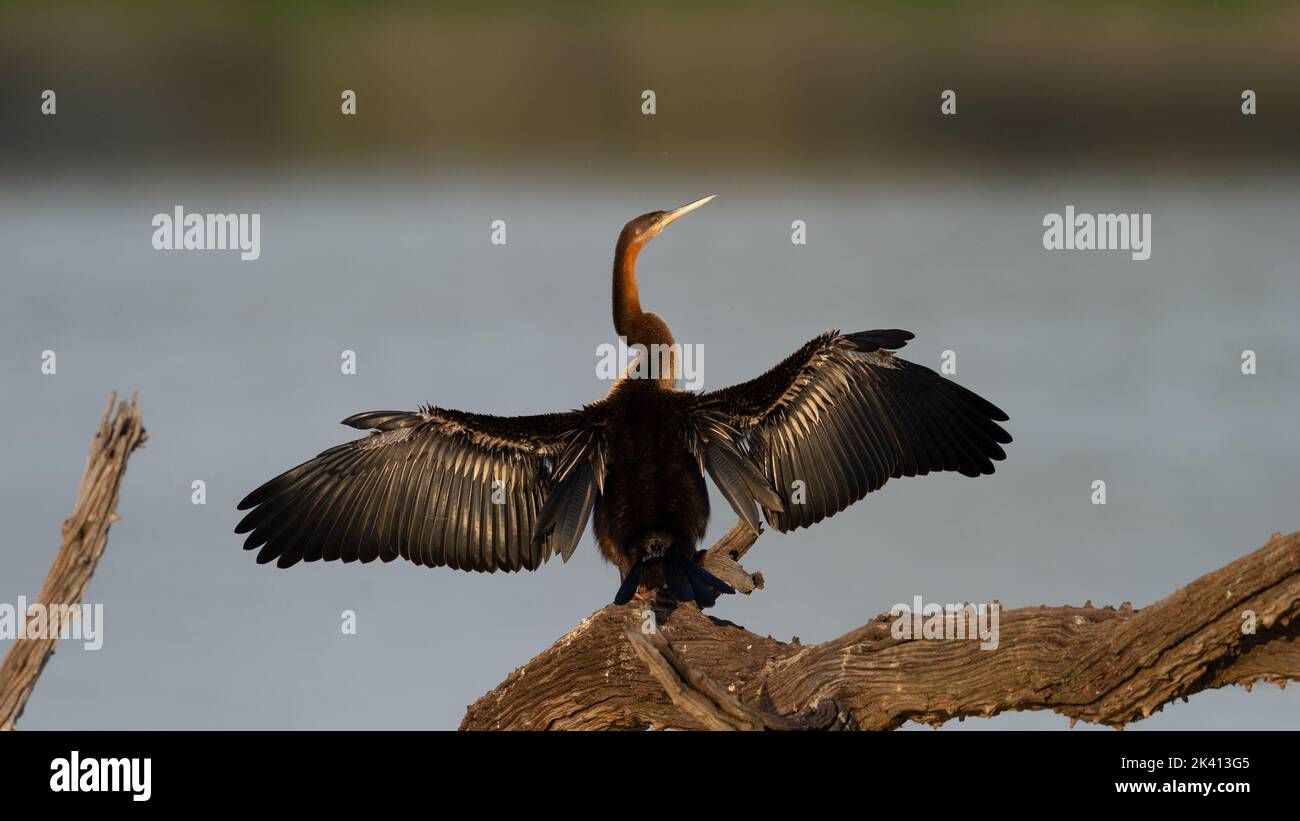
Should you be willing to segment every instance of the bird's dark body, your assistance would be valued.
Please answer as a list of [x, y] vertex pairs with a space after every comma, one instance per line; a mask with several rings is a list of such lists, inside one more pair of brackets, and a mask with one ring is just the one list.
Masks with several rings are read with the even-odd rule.
[[[705, 534], [709, 516], [709, 495], [699, 460], [688, 448], [689, 402], [693, 395], [662, 388], [653, 380], [622, 380], [608, 398], [608, 429], [618, 432], [609, 439], [604, 492], [597, 500], [594, 512], [595, 533], [602, 553], [625, 577], [636, 563], [657, 549], [681, 559], [690, 559]], [[659, 562], [648, 565], [641, 584], [654, 588], [664, 583]]]

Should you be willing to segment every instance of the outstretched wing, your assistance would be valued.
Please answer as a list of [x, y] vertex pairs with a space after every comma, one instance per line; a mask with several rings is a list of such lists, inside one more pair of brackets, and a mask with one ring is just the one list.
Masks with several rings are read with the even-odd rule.
[[[580, 478], [561, 484], [560, 479], [591, 476], [591, 457], [600, 444], [590, 428], [598, 422], [599, 412], [592, 406], [579, 411], [531, 416], [501, 417], [428, 407], [416, 412], [381, 411], [356, 414], [342, 424], [375, 431], [369, 436], [335, 447], [263, 484], [238, 503], [239, 510], [250, 510], [235, 531], [248, 534], [245, 549], [259, 548], [258, 563], [277, 561], [279, 567], [315, 560], [390, 561], [399, 556], [417, 564], [480, 571], [535, 569], [557, 551], [567, 559], [581, 537], [587, 518], [579, 520], [589, 491]], [[533, 538], [548, 501], [568, 514]], [[569, 499], [575, 494], [582, 502], [575, 511]], [[569, 476], [556, 476], [557, 465]], [[553, 495], [558, 482], [566, 488]]]
[[780, 496], [782, 510], [763, 503], [767, 521], [780, 532], [811, 525], [840, 511], [894, 477], [923, 475], [933, 471], [956, 471], [971, 477], [995, 471], [992, 462], [1006, 458], [1001, 445], [1013, 440], [997, 422], [1008, 420], [1006, 413], [984, 399], [927, 368], [896, 357], [889, 350], [903, 347], [914, 335], [902, 330], [878, 330], [851, 334], [825, 333], [810, 341], [769, 372], [753, 380], [700, 396], [702, 411], [727, 418], [740, 433], [752, 459]]

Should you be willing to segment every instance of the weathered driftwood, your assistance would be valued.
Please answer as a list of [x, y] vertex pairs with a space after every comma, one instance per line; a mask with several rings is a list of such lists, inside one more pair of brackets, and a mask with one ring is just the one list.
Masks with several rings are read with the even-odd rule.
[[62, 544], [34, 604], [45, 605], [50, 618], [45, 637], [15, 640], [0, 667], [0, 730], [13, 730], [44, 666], [53, 652], [62, 628], [62, 620], [70, 611], [51, 605], [76, 605], [80, 603], [106, 545], [110, 525], [119, 518], [116, 513], [119, 489], [130, 454], [145, 442], [146, 436], [136, 398], [118, 403], [114, 392], [93, 438], [73, 512], [62, 524]]
[[[1222, 686], [1300, 680], [1300, 533], [1275, 534], [1263, 547], [1195, 581], [1149, 607], [1038, 606], [1001, 611], [999, 649], [981, 650], [977, 641], [895, 639], [890, 630], [895, 617], [885, 614], [839, 638], [811, 646], [759, 636], [731, 623], [709, 617], [693, 606], [655, 600], [652, 610], [637, 602], [596, 612], [469, 707], [461, 729], [893, 729], [909, 720], [938, 724], [950, 719], [1045, 708], [1076, 719], [1119, 727], [1150, 715], [1175, 699]], [[757, 537], [740, 525], [710, 550], [709, 567], [732, 581], [762, 587], [762, 577], [747, 573], [736, 563]]]

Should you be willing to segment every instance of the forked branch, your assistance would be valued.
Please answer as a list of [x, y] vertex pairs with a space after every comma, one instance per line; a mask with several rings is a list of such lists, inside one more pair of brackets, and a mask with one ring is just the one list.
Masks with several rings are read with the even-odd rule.
[[[1052, 710], [1072, 719], [1120, 727], [1146, 717], [1175, 699], [1222, 686], [1300, 680], [1300, 533], [1275, 534], [1263, 547], [1195, 581], [1147, 608], [1040, 606], [1001, 611], [997, 649], [981, 650], [979, 641], [896, 638], [890, 628], [896, 617], [887, 613], [838, 638], [808, 647], [757, 635], [686, 605], [657, 601], [652, 605], [609, 606], [595, 613], [468, 708], [461, 729], [893, 729], [910, 720], [938, 725], [952, 718], [995, 715], [1005, 711]], [[712, 548], [705, 562], [715, 574], [762, 587], [761, 576], [744, 571], [737, 563], [757, 537], [740, 525]]]

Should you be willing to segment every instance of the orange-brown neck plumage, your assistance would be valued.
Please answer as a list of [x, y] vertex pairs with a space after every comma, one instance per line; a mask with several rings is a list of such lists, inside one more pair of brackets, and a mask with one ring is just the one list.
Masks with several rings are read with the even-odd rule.
[[643, 234], [637, 235], [629, 226], [620, 236], [616, 249], [613, 276], [613, 319], [616, 332], [624, 339], [627, 347], [644, 346], [647, 363], [653, 362], [653, 369], [649, 374], [660, 387], [671, 389], [676, 386], [677, 352], [672, 334], [665, 322], [658, 315], [641, 309], [636, 273], [636, 260], [639, 252], [649, 238]]
[[616, 247], [613, 274], [613, 319], [615, 330], [620, 336], [629, 337], [634, 327], [645, 315], [640, 305], [636, 273], [636, 258], [643, 243], [630, 240], [626, 231], [620, 237]]
[[643, 310], [640, 303], [636, 271], [637, 255], [646, 242], [641, 238], [630, 238], [626, 231], [620, 237], [616, 249], [613, 274], [613, 320], [616, 333], [624, 337], [629, 346], [638, 344], [648, 346], [656, 344], [671, 345], [674, 340], [666, 324], [655, 314]]

